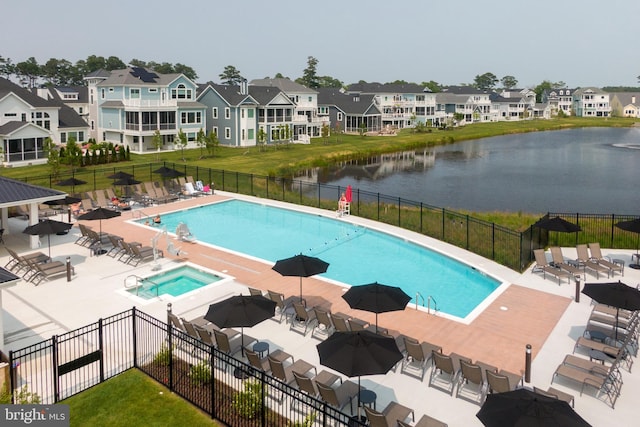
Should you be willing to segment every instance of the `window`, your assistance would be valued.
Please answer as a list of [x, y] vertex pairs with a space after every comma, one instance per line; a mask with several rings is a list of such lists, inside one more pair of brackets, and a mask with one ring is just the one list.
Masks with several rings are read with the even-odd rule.
[[116, 90], [112, 87], [111, 87], [107, 90], [109, 90], [109, 93], [114, 93], [115, 91]]
[[17, 113], [4, 113], [4, 116], [7, 117], [17, 117]]
[[225, 119], [230, 119], [231, 115], [230, 113], [230, 109], [229, 107], [225, 107]]
[[158, 92], [158, 88], [148, 88], [148, 93], [156, 93]]
[[337, 115], [337, 119], [338, 121], [342, 121], [343, 120], [343, 116], [342, 112], [338, 112]]
[[216, 135], [218, 135], [218, 127], [212, 127], [212, 128], [211, 132], [215, 134]]
[[172, 88], [171, 91], [171, 98], [174, 99], [192, 99], [192, 90], [187, 88], [184, 84], [180, 83], [176, 88]]
[[140, 89], [138, 88], [130, 88], [130, 98], [133, 99], [139, 99], [140, 97]]
[[241, 132], [241, 139], [244, 141], [246, 138], [246, 133], [245, 129], [242, 129]]
[[254, 109], [249, 109], [247, 110], [248, 118], [254, 118]]
[[253, 140], [254, 138], [254, 129], [248, 129], [248, 138], [249, 140]]
[[217, 119], [218, 117], [218, 109], [217, 107], [213, 107], [212, 110], [212, 115], [213, 119]]
[[91, 120], [90, 122], [90, 126], [91, 130], [95, 130], [95, 127], [94, 120]]
[[105, 89], [101, 89], [101, 99], [105, 99]]
[[196, 139], [197, 134], [193, 132], [189, 132], [191, 133], [187, 133], [187, 141], [190, 142], [194, 142]]
[[312, 96], [309, 96], [308, 98], [308, 102], [312, 102], [313, 99]]
[[243, 108], [241, 108], [241, 118], [244, 119], [245, 117], [245, 109]]
[[83, 107], [79, 107], [78, 112], [79, 114], [83, 114]]
[[184, 124], [197, 124], [201, 123], [201, 113], [199, 112], [181, 112], [181, 123]]
[[231, 128], [229, 127], [225, 127], [225, 139], [231, 139]]
[[61, 143], [66, 143], [67, 141], [67, 134], [65, 132], [61, 132], [60, 135], [60, 139]]

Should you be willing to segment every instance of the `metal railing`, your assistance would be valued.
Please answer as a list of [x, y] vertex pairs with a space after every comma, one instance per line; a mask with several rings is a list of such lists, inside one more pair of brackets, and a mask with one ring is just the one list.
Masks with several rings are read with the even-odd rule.
[[[86, 390], [132, 368], [140, 370], [216, 419], [233, 426], [263, 426], [286, 427], [297, 425], [319, 425], [366, 426], [353, 418], [351, 414], [345, 413], [265, 373], [172, 326], [170, 322], [159, 320], [134, 308], [67, 333], [9, 353], [10, 385], [13, 396], [25, 391], [38, 396], [42, 404], [53, 404]], [[307, 422], [312, 417], [316, 422]]]
[[[454, 211], [420, 202], [354, 188], [351, 214], [408, 229], [443, 241], [465, 249], [520, 272], [524, 271], [533, 260], [533, 249], [543, 248], [552, 243], [568, 244], [598, 242], [604, 247], [632, 249], [637, 248], [637, 235], [614, 227], [615, 222], [638, 217], [633, 215], [603, 214], [553, 214], [580, 224], [584, 231], [576, 234], [552, 233], [533, 227], [521, 232]], [[293, 178], [265, 176], [187, 165], [182, 163], [159, 162], [127, 166], [123, 162], [102, 169], [80, 170], [72, 174], [55, 176], [50, 175], [26, 178], [27, 182], [54, 188], [54, 183], [72, 175], [89, 183], [76, 187], [76, 191], [88, 191], [111, 186], [112, 181], [105, 177], [120, 170], [134, 175], [141, 181], [157, 181], [162, 179], [152, 171], [161, 166], [168, 166], [205, 183], [211, 183], [211, 188], [335, 211], [338, 198], [347, 187], [313, 182], [315, 178], [311, 173]]]

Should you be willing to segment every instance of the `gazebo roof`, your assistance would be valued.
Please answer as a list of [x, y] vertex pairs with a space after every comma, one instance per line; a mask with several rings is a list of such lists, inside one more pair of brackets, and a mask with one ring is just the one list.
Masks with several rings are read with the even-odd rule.
[[30, 203], [42, 203], [46, 201], [61, 199], [65, 197], [67, 193], [61, 191], [35, 185], [4, 177], [0, 177], [0, 208], [22, 205]]

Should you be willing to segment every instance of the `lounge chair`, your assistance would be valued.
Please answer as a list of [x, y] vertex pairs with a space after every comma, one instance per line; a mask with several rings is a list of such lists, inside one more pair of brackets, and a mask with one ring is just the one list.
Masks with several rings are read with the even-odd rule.
[[406, 353], [404, 360], [402, 362], [401, 373], [405, 373], [409, 375], [416, 376], [422, 381], [428, 368], [428, 363], [432, 356], [433, 352], [441, 353], [443, 349], [439, 346], [431, 344], [425, 341], [421, 342], [412, 338], [404, 337], [404, 346]]
[[292, 316], [293, 312], [292, 306], [293, 302], [297, 301], [299, 299], [292, 296], [285, 298], [283, 294], [274, 291], [268, 290], [267, 292], [268, 298], [275, 302], [276, 302], [276, 315], [280, 314], [278, 320], [275, 315], [271, 318], [281, 323], [284, 317], [286, 321]]
[[353, 414], [353, 401], [357, 396], [360, 389], [356, 383], [349, 380], [347, 380], [335, 388], [316, 381], [316, 386], [320, 394], [320, 398], [329, 405], [340, 411], [348, 404], [350, 405], [350, 413]]
[[533, 386], [534, 392], [540, 394], [544, 396], [553, 398], [564, 401], [571, 405], [572, 408], [575, 407], [575, 399], [573, 395], [563, 392], [552, 387], [548, 387], [546, 391], [535, 386]]
[[330, 317], [336, 331], [342, 332], [346, 332], [350, 331], [350, 329], [348, 323], [348, 319], [341, 315], [330, 313]]
[[596, 262], [602, 266], [610, 270], [612, 277], [617, 270], [624, 277], [624, 265], [614, 263], [612, 259], [603, 256], [601, 251], [600, 244], [596, 242], [597, 243], [589, 243], [588, 246], [591, 255], [590, 259]]
[[471, 362], [471, 360], [457, 355], [445, 355], [434, 350], [432, 353], [432, 368], [429, 380], [429, 387], [439, 388], [450, 393], [452, 397], [460, 369], [460, 360]]
[[552, 380], [552, 384], [558, 377], [562, 377], [577, 382], [581, 384], [580, 395], [582, 395], [586, 387], [592, 387], [597, 391], [598, 395], [602, 394], [607, 396], [612, 408], [615, 408], [615, 403], [620, 393], [620, 389], [618, 385], [619, 379], [612, 369], [607, 376], [603, 376], [599, 373], [594, 373], [566, 364], [560, 364], [554, 373]]
[[[413, 427], [448, 427], [448, 424], [438, 420], [425, 414], [420, 419]], [[411, 427], [411, 425], [403, 421], [398, 421], [398, 427]]]
[[558, 268], [567, 272], [575, 278], [581, 274], [581, 270], [577, 265], [573, 265], [566, 262], [562, 253], [562, 249], [559, 247], [551, 247], [550, 250], [552, 258], [551, 266]]
[[497, 373], [492, 370], [485, 370], [485, 374], [487, 379], [487, 393], [499, 393], [512, 391], [519, 387], [522, 381], [522, 376], [502, 370]]
[[145, 262], [150, 260], [155, 259], [155, 252], [157, 252], [157, 256], [161, 258], [164, 256], [162, 250], [158, 249], [155, 250], [149, 246], [141, 247], [134, 245], [126, 244], [124, 245], [128, 245], [129, 249], [133, 255], [127, 260], [127, 264], [132, 264], [133, 262], [135, 267], [141, 262]]
[[379, 412], [367, 406], [364, 406], [364, 411], [369, 423], [369, 427], [396, 427], [398, 422], [406, 420], [411, 414], [413, 422], [415, 419], [415, 415], [414, 410], [400, 404], [392, 400], [381, 412]]
[[588, 248], [586, 244], [577, 244], [576, 247], [577, 256], [576, 260], [583, 268], [587, 268], [591, 270], [596, 273], [596, 278], [599, 279], [599, 274], [602, 272], [606, 272], [608, 278], [610, 273], [610, 269], [601, 265], [597, 262], [590, 259], [588, 252]]
[[248, 335], [243, 334], [240, 338], [229, 339], [228, 335], [221, 331], [217, 330], [213, 330], [213, 332], [218, 350], [231, 356], [241, 351], [245, 347], [257, 341], [257, 339], [252, 337]]
[[107, 255], [114, 258], [117, 256], [121, 255], [124, 250], [125, 250], [123, 246], [121, 244], [122, 238], [118, 236], [112, 235], [108, 235], [108, 238], [112, 246], [107, 253]]
[[[461, 360], [460, 363], [461, 368], [459, 378], [456, 394], [456, 397], [460, 397], [463, 392], [468, 390], [472, 393], [470, 398], [465, 392], [465, 398], [481, 405], [484, 401], [487, 392], [487, 388], [482, 369], [480, 365]], [[477, 400], [473, 400], [473, 396], [477, 397]]]
[[250, 365], [259, 371], [263, 372], [267, 372], [267, 373], [271, 371], [269, 361], [267, 356], [261, 358], [258, 354], [248, 347], [244, 347], [244, 353], [248, 360]]
[[532, 269], [532, 273], [543, 272], [543, 278], [546, 279], [546, 275], [549, 274], [557, 278], [558, 280], [558, 285], [561, 285], [561, 278], [567, 278], [567, 283], [571, 282], [570, 281], [570, 274], [564, 271], [559, 268], [551, 266], [547, 261], [545, 253], [543, 249], [537, 249], [532, 252], [534, 252], [535, 260], [535, 264]]
[[32, 282], [37, 286], [44, 280], [48, 280], [68, 274], [66, 265], [58, 261], [49, 263], [50, 265], [46, 267], [42, 264], [34, 262], [29, 260], [28, 262], [31, 267], [34, 273], [30, 275], [28, 280]]
[[301, 302], [293, 302], [294, 314], [291, 318], [290, 329], [300, 333], [305, 337], [310, 326], [313, 326], [317, 321], [315, 313], [311, 308], [307, 309]]
[[290, 384], [295, 381], [293, 374], [294, 371], [300, 375], [304, 375], [311, 370], [316, 370], [315, 366], [301, 359], [299, 359], [290, 364], [285, 367], [284, 361], [272, 353], [267, 356], [271, 370], [272, 376], [278, 379], [286, 384]]
[[313, 308], [317, 321], [312, 331], [311, 336], [314, 337], [316, 333], [318, 333], [325, 337], [329, 337], [335, 329], [331, 320], [330, 312], [318, 307]]
[[254, 288], [250, 287], [248, 287], [249, 293], [252, 296], [263, 296], [263, 292], [259, 289]]
[[41, 252], [37, 252], [21, 255], [19, 255], [14, 251], [6, 246], [5, 248], [10, 255], [10, 259], [5, 266], [5, 268], [17, 274], [21, 272], [30, 270], [30, 266], [27, 261], [33, 261], [37, 263], [41, 263], [51, 261], [51, 258], [47, 255]]

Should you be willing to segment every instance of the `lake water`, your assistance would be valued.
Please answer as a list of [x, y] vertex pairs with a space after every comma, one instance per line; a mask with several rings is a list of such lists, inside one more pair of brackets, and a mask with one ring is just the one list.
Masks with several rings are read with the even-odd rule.
[[425, 150], [399, 153], [371, 158], [355, 164], [346, 164], [318, 170], [318, 182], [344, 186], [351, 184], [354, 188], [413, 200], [434, 206], [475, 211], [595, 213], [638, 214], [640, 210], [640, 128], [586, 128], [559, 131], [541, 132], [495, 137], [440, 146]]

